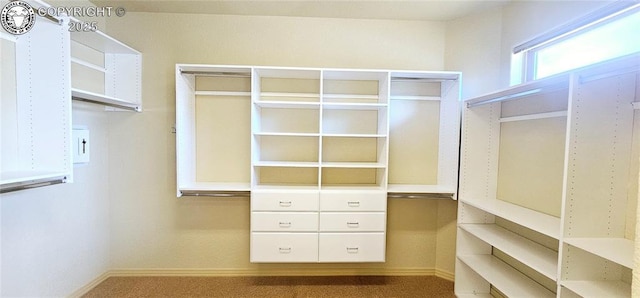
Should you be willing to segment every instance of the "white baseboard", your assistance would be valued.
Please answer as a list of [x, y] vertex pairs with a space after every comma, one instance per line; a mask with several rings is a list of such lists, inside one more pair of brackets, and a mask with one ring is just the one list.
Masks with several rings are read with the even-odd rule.
[[107, 271], [94, 279], [84, 286], [78, 289], [72, 293], [67, 297], [71, 298], [78, 298], [82, 296], [111, 276], [110, 272], [108, 271]]
[[356, 275], [379, 276], [437, 276], [437, 270], [429, 268], [402, 268], [394, 269], [372, 268], [290, 268], [282, 269], [270, 268], [261, 270], [259, 269], [115, 269], [110, 271], [110, 276], [218, 276], [222, 277], [245, 276], [352, 276]]

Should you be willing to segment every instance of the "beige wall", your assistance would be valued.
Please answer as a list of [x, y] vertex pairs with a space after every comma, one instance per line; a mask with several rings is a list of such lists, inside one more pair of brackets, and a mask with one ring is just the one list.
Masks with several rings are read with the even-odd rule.
[[[0, 297], [62, 297], [70, 294], [90, 283], [109, 269], [109, 216], [108, 133], [109, 116], [102, 107], [79, 103], [73, 103], [73, 125], [82, 125], [90, 130], [92, 147], [91, 162], [87, 165], [74, 167], [74, 183], [8, 193], [0, 195]], [[70, 5], [77, 6], [90, 5], [87, 0], [55, 1], [56, 6]], [[100, 29], [105, 29], [103, 19], [90, 19], [99, 22]], [[4, 5], [8, 1], [0, 1], [0, 5]]]
[[[134, 117], [124, 117], [112, 125], [110, 149], [112, 189], [111, 214], [112, 262], [114, 269], [131, 270], [203, 270], [210, 273], [265, 274], [299, 273], [305, 274], [404, 273], [424, 274], [433, 273], [437, 264], [445, 276], [451, 277], [453, 266], [452, 252], [454, 235], [450, 230], [455, 224], [455, 202], [432, 200], [391, 200], [389, 204], [387, 262], [380, 264], [249, 264], [249, 200], [245, 198], [225, 199], [175, 198], [175, 135], [170, 132], [175, 119], [174, 68], [176, 63], [188, 63], [396, 69], [443, 70], [445, 23], [435, 22], [357, 20], [278, 17], [216, 16], [177, 14], [130, 13], [120, 19], [109, 19], [109, 33], [143, 52], [143, 90], [144, 112]], [[449, 260], [439, 263], [439, 251]]]
[[109, 119], [103, 108], [80, 103], [74, 105], [73, 113], [74, 125], [83, 125], [90, 129], [91, 145], [91, 162], [87, 165], [74, 167], [74, 183], [40, 188], [3, 194], [0, 197], [1, 208], [2, 248], [2, 297], [19, 297], [66, 296], [87, 284], [109, 269], [109, 212], [108, 141], [107, 130]]

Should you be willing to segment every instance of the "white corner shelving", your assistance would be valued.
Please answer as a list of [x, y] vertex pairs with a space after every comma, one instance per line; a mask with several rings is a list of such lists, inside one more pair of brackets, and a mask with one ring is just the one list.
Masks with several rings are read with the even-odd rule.
[[[491, 286], [510, 297], [511, 285], [504, 283], [523, 279], [543, 285], [556, 297], [631, 297], [631, 272], [633, 265], [640, 148], [640, 115], [636, 109], [640, 87], [640, 56], [630, 55], [525, 84], [512, 87], [466, 101], [463, 116], [457, 250], [456, 295], [460, 296], [490, 292]], [[519, 272], [519, 276], [496, 275], [492, 264], [497, 262]], [[523, 296], [512, 291], [514, 296]]]
[[[69, 37], [64, 19], [56, 21], [38, 17], [37, 24], [25, 35], [13, 36], [3, 33], [0, 39], [2, 48], [1, 83], [2, 96], [0, 103], [1, 118], [0, 180], [0, 193], [72, 181], [71, 120], [71, 93], [68, 84], [70, 75], [67, 67], [70, 63], [69, 48]], [[43, 2], [35, 2], [39, 5], [46, 6]]]
[[124, 110], [142, 112], [141, 89], [142, 57], [141, 53], [98, 30], [91, 32], [71, 32], [71, 70], [72, 98], [76, 100], [105, 105], [113, 110]]

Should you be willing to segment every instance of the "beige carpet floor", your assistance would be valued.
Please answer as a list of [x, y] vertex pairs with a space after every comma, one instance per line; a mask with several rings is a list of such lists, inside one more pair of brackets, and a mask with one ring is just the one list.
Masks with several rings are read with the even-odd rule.
[[110, 277], [83, 296], [87, 298], [98, 297], [434, 297], [443, 298], [454, 297], [453, 282], [432, 276], [325, 276], [321, 277]]

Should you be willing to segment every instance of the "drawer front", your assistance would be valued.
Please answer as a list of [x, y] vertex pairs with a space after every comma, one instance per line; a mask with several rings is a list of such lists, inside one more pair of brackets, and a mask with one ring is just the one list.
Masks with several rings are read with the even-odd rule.
[[318, 214], [315, 212], [307, 212], [303, 213], [299, 212], [252, 212], [251, 219], [251, 230], [254, 232], [302, 232], [306, 231], [313, 232], [318, 232]]
[[268, 192], [252, 191], [251, 198], [251, 207], [252, 211], [318, 211], [318, 206], [319, 194], [317, 191], [301, 192]]
[[319, 237], [319, 262], [385, 262], [385, 243], [386, 245], [385, 233], [321, 233]]
[[386, 214], [382, 212], [377, 212], [373, 213], [367, 212], [361, 213], [322, 213], [320, 216], [320, 232], [384, 232], [386, 229]]
[[343, 191], [345, 192], [337, 191], [336, 192], [330, 191], [324, 191], [320, 193], [320, 211], [386, 211], [387, 199], [387, 193], [383, 191], [365, 191], [351, 192]]
[[317, 262], [318, 258], [318, 233], [251, 233], [251, 239], [250, 256], [252, 262]]

